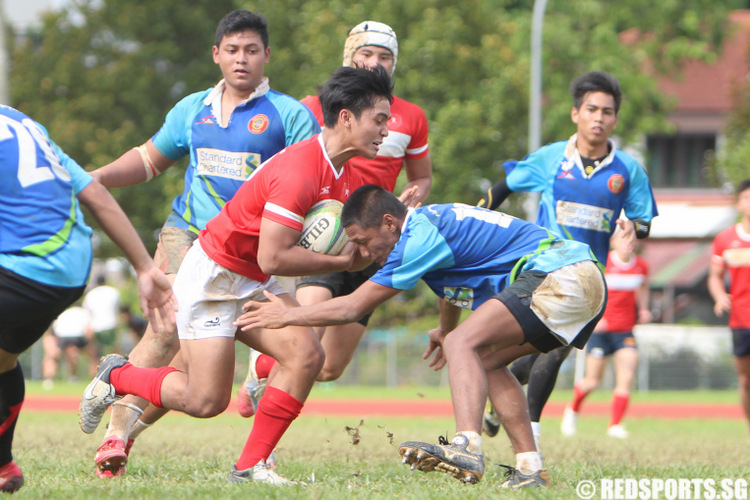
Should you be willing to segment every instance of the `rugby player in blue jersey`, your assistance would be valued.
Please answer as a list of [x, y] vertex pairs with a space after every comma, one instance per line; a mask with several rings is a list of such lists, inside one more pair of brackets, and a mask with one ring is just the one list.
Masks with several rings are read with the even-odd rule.
[[[618, 80], [607, 72], [593, 71], [576, 78], [571, 85], [572, 102], [571, 119], [578, 131], [570, 139], [547, 145], [528, 155], [523, 161], [505, 163], [506, 177], [491, 188], [478, 205], [495, 210], [512, 192], [540, 192], [541, 198], [536, 223], [555, 232], [559, 236], [589, 244], [602, 266], [607, 260], [610, 238], [618, 224], [624, 231], [622, 236], [628, 240], [648, 237], [652, 219], [657, 215], [656, 205], [646, 171], [632, 156], [617, 148], [610, 138], [617, 124], [622, 95]], [[511, 369], [522, 384], [528, 383], [527, 393], [532, 424], [538, 448], [541, 413], [555, 385], [559, 368], [571, 350], [567, 348], [542, 355], [527, 357], [514, 364]], [[499, 422], [491, 410], [485, 416], [485, 432], [492, 437], [498, 432]]]
[[[184, 256], [208, 221], [212, 219], [258, 166], [285, 147], [318, 133], [320, 128], [313, 114], [300, 102], [270, 88], [264, 69], [270, 57], [267, 23], [263, 16], [244, 10], [236, 10], [226, 15], [217, 26], [212, 58], [224, 77], [215, 87], [192, 94], [179, 101], [168, 114], [161, 129], [144, 144], [129, 151], [113, 162], [91, 173], [108, 188], [132, 185], [149, 181], [189, 154], [190, 161], [184, 177], [184, 191], [172, 201], [172, 211], [160, 233], [155, 260], [173, 281]], [[141, 416], [148, 402], [135, 396], [128, 396], [114, 405], [105, 437], [95, 456], [96, 473], [100, 477], [115, 477], [125, 474], [129, 451], [135, 438], [167, 411], [151, 407]], [[175, 331], [159, 333], [148, 327], [141, 340], [130, 353], [130, 361], [141, 367], [160, 367], [169, 364], [180, 347]]]
[[[437, 445], [414, 441], [401, 443], [400, 450], [405, 462], [422, 471], [443, 471], [464, 482], [477, 482], [485, 475], [480, 433], [484, 408], [488, 395], [498, 410], [516, 455], [516, 467], [509, 467], [504, 487], [547, 486], [550, 477], [535, 446], [524, 392], [506, 366], [521, 356], [570, 346], [582, 348], [604, 310], [607, 289], [602, 274], [588, 245], [557, 237], [548, 230], [506, 214], [461, 204], [428, 205], [410, 211], [390, 192], [373, 184], [356, 189], [343, 208], [342, 223], [350, 240], [356, 244], [361, 254], [383, 266], [373, 277], [350, 294], [310, 306], [289, 308], [268, 293], [269, 303], [248, 301], [245, 312], [235, 324], [244, 329], [279, 328], [288, 325], [323, 326], [353, 322], [403, 290], [413, 289], [421, 278], [440, 298], [440, 325], [429, 333], [430, 342], [423, 358], [434, 356], [429, 364], [439, 370], [447, 363], [457, 430], [450, 443], [442, 437]], [[459, 324], [462, 308], [474, 311]]]
[[0, 365], [0, 492], [13, 493], [24, 484], [23, 474], [11, 455], [15, 427], [25, 394], [25, 383], [18, 357], [39, 339], [57, 316], [82, 296], [89, 278], [92, 260], [91, 230], [84, 221], [80, 205], [86, 206], [106, 233], [122, 250], [137, 272], [140, 305], [154, 323], [158, 311], [165, 327], [174, 328], [171, 283], [151, 258], [133, 226], [109, 192], [50, 140], [46, 130], [23, 113], [6, 106], [0, 106], [0, 206]]

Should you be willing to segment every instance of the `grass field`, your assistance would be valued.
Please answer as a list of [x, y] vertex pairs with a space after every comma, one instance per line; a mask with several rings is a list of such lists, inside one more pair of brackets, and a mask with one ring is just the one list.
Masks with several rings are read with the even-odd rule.
[[[502, 495], [507, 497], [556, 499], [579, 498], [575, 489], [579, 481], [606, 478], [746, 478], [748, 439], [746, 424], [740, 420], [675, 420], [633, 419], [626, 421], [632, 437], [624, 442], [605, 437], [606, 418], [582, 416], [579, 437], [563, 438], [558, 431], [559, 419], [549, 418], [544, 423], [542, 446], [554, 483], [546, 490], [501, 491], [498, 487], [504, 477], [498, 463], [514, 464], [514, 458], [505, 434], [483, 440], [487, 469], [485, 478], [477, 485], [464, 485], [444, 474], [413, 472], [401, 464], [396, 447], [404, 440], [436, 441], [438, 435], [451, 435], [455, 427], [451, 418], [365, 417], [361, 425], [359, 418], [303, 416], [295, 422], [283, 439], [277, 452], [280, 473], [292, 480], [306, 481], [307, 485], [281, 488], [254, 484], [228, 485], [225, 478], [246, 439], [251, 422], [229, 413], [204, 421], [180, 415], [170, 415], [142, 436], [135, 445], [127, 477], [104, 481], [93, 474], [93, 453], [104, 432], [101, 428], [92, 436], [80, 432], [75, 414], [25, 411], [21, 415], [15, 439], [15, 458], [24, 470], [26, 483], [16, 498], [249, 498], [406, 498], [488, 498]], [[419, 394], [426, 398], [448, 397], [447, 389], [395, 389], [323, 386], [316, 388], [313, 397], [406, 398]], [[737, 400], [733, 392], [695, 393], [638, 394], [634, 400], [731, 402]], [[33, 382], [28, 387], [29, 394], [43, 393]], [[73, 386], [58, 388], [73, 393], [82, 387]], [[555, 393], [555, 399], [566, 399], [570, 393]], [[608, 398], [604, 391], [597, 397]]]

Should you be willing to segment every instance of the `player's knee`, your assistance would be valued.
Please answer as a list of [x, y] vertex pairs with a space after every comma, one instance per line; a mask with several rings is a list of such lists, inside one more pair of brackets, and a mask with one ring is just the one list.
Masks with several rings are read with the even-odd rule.
[[446, 355], [454, 354], [458, 352], [466, 352], [474, 349], [474, 347], [465, 341], [462, 337], [453, 335], [455, 336], [447, 335], [443, 340], [443, 348]]
[[297, 343], [296, 348], [292, 355], [277, 359], [280, 367], [305, 378], [311, 377], [316, 380], [325, 362], [325, 353], [319, 342], [314, 341], [310, 341], [302, 345]]
[[306, 348], [307, 354], [302, 360], [303, 365], [302, 369], [306, 372], [312, 373], [315, 378], [320, 373], [324, 366], [325, 360], [325, 353], [323, 347], [317, 342], [310, 345], [307, 350]]
[[750, 375], [744, 374], [739, 374], [738, 377], [738, 383], [741, 390], [746, 392], [750, 392]]
[[229, 404], [230, 397], [222, 398], [189, 398], [185, 403], [184, 412], [196, 418], [211, 418], [216, 416], [225, 411]]
[[335, 365], [329, 366], [326, 364], [324, 364], [316, 380], [322, 382], [334, 381], [340, 378], [343, 373], [345, 366], [339, 366]]

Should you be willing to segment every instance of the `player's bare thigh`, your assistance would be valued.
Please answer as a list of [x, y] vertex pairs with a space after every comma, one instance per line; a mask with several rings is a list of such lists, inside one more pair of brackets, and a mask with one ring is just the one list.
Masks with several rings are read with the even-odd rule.
[[[321, 286], [306, 286], [296, 289], [296, 299], [302, 306], [320, 303], [331, 299], [333, 295], [329, 288]], [[318, 337], [322, 340], [329, 327], [313, 327]]]
[[[154, 327], [149, 323], [142, 337], [130, 353], [129, 358], [134, 365], [145, 367], [155, 367], [164, 366], [170, 362], [179, 348], [179, 344], [175, 330], [155, 331]], [[165, 225], [161, 230], [157, 247], [154, 257], [155, 263], [166, 273], [170, 283], [174, 284], [177, 272], [187, 252], [197, 237], [192, 231]]]
[[209, 417], [217, 415], [226, 409], [231, 399], [235, 356], [234, 339], [226, 337], [215, 337], [202, 339], [180, 341], [181, 357], [186, 375], [184, 382], [173, 384], [162, 388], [162, 403], [167, 407], [179, 410], [198, 417]]

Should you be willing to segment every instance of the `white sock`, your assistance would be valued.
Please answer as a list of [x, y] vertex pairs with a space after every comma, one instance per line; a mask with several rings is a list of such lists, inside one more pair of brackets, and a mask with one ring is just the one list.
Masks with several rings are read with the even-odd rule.
[[132, 404], [120, 402], [113, 403], [110, 421], [105, 434], [105, 438], [113, 436], [120, 440], [127, 441], [131, 429], [134, 424], [144, 412], [140, 408]]
[[531, 422], [531, 424], [532, 432], [536, 448], [536, 451], [541, 451], [540, 444], [539, 445], [540, 437], [540, 430], [541, 424], [538, 422]]
[[482, 440], [480, 434], [472, 431], [460, 431], [455, 434], [458, 435], [462, 435], [466, 437], [469, 441], [467, 447], [467, 451], [476, 454], [482, 455], [481, 444]]
[[142, 432], [154, 424], [149, 424], [145, 423], [138, 419], [133, 425], [130, 432], [129, 437], [130, 439], [134, 439], [138, 437]]
[[532, 432], [534, 434], [535, 440], [536, 438], [537, 440], [540, 435], [540, 429], [541, 425], [540, 422], [533, 422], [532, 420], [531, 424]]
[[542, 462], [540, 454], [537, 452], [525, 452], [516, 454], [516, 467], [523, 475], [530, 475], [542, 468]]

